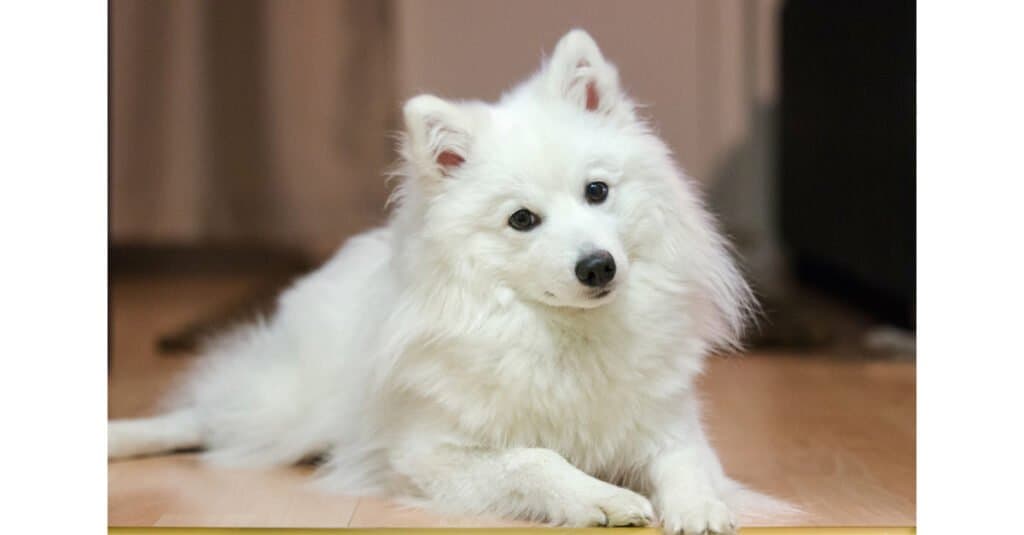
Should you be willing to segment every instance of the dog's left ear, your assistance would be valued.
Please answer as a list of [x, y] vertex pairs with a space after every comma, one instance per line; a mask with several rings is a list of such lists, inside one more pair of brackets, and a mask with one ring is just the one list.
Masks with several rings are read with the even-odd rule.
[[574, 29], [561, 38], [544, 70], [545, 85], [548, 91], [569, 101], [580, 108], [594, 113], [609, 114], [624, 107], [624, 96], [620, 87], [617, 69], [605, 59], [593, 38], [584, 30]]
[[408, 142], [408, 156], [425, 174], [440, 177], [448, 176], [464, 163], [468, 156], [472, 137], [472, 121], [467, 111], [459, 105], [431, 95], [420, 95], [408, 100], [403, 109]]

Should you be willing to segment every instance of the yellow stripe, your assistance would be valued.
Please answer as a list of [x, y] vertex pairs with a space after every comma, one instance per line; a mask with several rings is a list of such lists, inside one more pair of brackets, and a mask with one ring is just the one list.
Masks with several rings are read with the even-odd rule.
[[[396, 535], [400, 534], [437, 535], [451, 534], [458, 535], [482, 535], [486, 533], [498, 533], [502, 535], [605, 535], [662, 535], [662, 531], [655, 528], [583, 528], [576, 529], [560, 528], [349, 528], [315, 529], [304, 528], [296, 529], [274, 528], [109, 528], [110, 535], [217, 535], [269, 533], [285, 533], [289, 535]], [[914, 535], [918, 530], [908, 527], [899, 528], [875, 527], [866, 528], [848, 527], [819, 528], [811, 527], [798, 527], [796, 528], [744, 528], [739, 531], [740, 535]]]

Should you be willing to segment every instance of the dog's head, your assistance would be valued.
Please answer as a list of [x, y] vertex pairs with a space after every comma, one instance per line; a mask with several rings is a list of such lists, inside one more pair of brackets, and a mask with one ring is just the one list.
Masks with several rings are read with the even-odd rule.
[[585, 31], [573, 30], [563, 37], [538, 73], [494, 103], [454, 102], [427, 95], [414, 97], [405, 105], [404, 180], [397, 192], [405, 225], [422, 237], [420, 248], [401, 252], [406, 269], [422, 255], [443, 259], [451, 277], [484, 278], [493, 285], [497, 294], [556, 307], [593, 308], [609, 303], [628, 286], [637, 261], [671, 262], [665, 254], [707, 256], [696, 248], [717, 236], [671, 158], [668, 149], [636, 114], [633, 103], [622, 90], [616, 68], [604, 58], [594, 40]]

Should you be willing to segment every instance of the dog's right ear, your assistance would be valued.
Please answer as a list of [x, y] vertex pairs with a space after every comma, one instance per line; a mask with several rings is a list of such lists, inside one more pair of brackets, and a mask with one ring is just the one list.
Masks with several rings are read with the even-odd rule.
[[606, 115], [610, 115], [621, 109], [627, 108], [615, 66], [605, 59], [594, 39], [584, 30], [574, 29], [560, 39], [544, 69], [544, 78], [549, 93], [572, 103], [581, 110]]
[[420, 95], [410, 99], [403, 108], [406, 131], [408, 136], [408, 156], [421, 171], [436, 176], [442, 177], [449, 176], [469, 158], [472, 125], [469, 114], [458, 105], [431, 95]]

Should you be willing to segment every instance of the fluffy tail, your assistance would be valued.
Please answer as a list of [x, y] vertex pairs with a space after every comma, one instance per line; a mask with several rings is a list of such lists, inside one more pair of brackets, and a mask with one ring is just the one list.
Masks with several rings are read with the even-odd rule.
[[192, 410], [182, 410], [148, 418], [117, 420], [108, 423], [108, 459], [116, 459], [169, 453], [177, 450], [197, 448], [203, 446], [200, 428]]
[[737, 482], [730, 480], [724, 489], [724, 499], [731, 509], [739, 515], [742, 524], [752, 525], [790, 525], [799, 522], [807, 513], [791, 504], [747, 488]]

